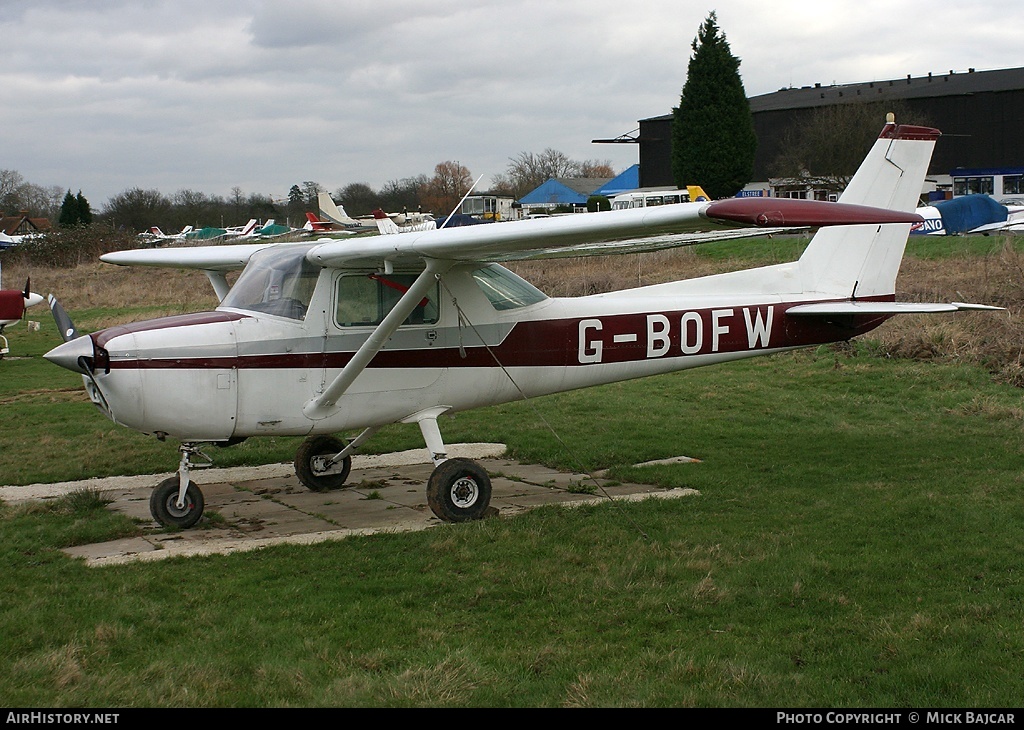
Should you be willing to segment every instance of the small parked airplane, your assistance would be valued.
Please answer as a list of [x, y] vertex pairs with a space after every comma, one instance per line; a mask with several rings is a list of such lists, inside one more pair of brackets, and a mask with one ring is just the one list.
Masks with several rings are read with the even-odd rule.
[[43, 302], [42, 296], [30, 291], [30, 281], [26, 281], [26, 285], [24, 291], [14, 290], [0, 290], [0, 358], [9, 353], [9, 344], [4, 332], [6, 326], [14, 324], [23, 319], [26, 308]]
[[382, 209], [375, 209], [372, 214], [375, 220], [380, 234], [384, 235], [388, 235], [406, 232], [412, 232], [432, 230], [437, 229], [437, 223], [432, 219], [425, 219], [418, 223], [414, 223], [400, 226], [387, 214]]
[[311, 212], [306, 212], [307, 222], [303, 227], [306, 231], [315, 232], [322, 232], [324, 233], [338, 231], [344, 231], [343, 225], [334, 222], [322, 220]]
[[938, 202], [933, 205], [919, 207], [916, 212], [923, 217], [922, 223], [913, 225], [911, 233], [915, 235], [963, 235], [1019, 232], [1024, 230], [1024, 205], [1004, 204], [985, 194], [973, 194]]
[[[69, 317], [54, 299], [50, 308], [68, 340], [45, 355], [54, 363], [81, 374], [90, 399], [109, 419], [140, 432], [181, 441], [178, 473], [155, 487], [149, 504], [155, 520], [187, 528], [199, 521], [205, 505], [202, 493], [189, 477], [204, 441], [228, 445], [252, 436], [306, 435], [294, 460], [299, 481], [316, 492], [344, 486], [354, 451], [386, 423], [417, 423], [436, 466], [427, 485], [428, 504], [446, 522], [479, 519], [487, 513], [491, 490], [489, 475], [473, 460], [448, 458], [437, 420], [442, 414], [547, 394], [844, 340], [871, 330], [895, 314], [993, 308], [980, 305], [895, 302], [895, 282], [910, 227], [922, 219], [914, 211], [939, 131], [888, 122], [838, 203], [770, 198], [728, 199], [348, 239], [126, 251], [103, 255], [102, 260], [113, 264], [186, 267], [205, 271], [221, 300], [217, 310], [121, 325], [78, 337]], [[539, 256], [597, 254], [657, 249], [799, 226], [820, 227], [798, 261], [578, 298], [550, 298], [496, 262]], [[348, 444], [332, 434], [362, 429]], [[243, 269], [229, 290], [225, 272]]]
[[453, 213], [441, 219], [423, 218], [422, 222], [403, 225], [397, 224], [392, 217], [377, 208], [373, 213], [380, 234], [385, 235], [400, 233], [433, 230], [441, 228], [453, 228], [463, 226], [489, 224], [496, 221], [472, 217], [465, 214]]
[[[335, 203], [328, 193], [321, 191], [318, 195], [318, 204], [320, 212], [320, 221], [326, 221], [334, 224], [342, 230], [357, 232], [377, 230], [377, 226], [372, 218], [366, 219], [357, 219], [349, 216], [342, 205]], [[311, 215], [307, 213], [307, 218]]]
[[245, 225], [225, 228], [209, 226], [189, 231], [182, 236], [188, 241], [221, 241], [239, 238], [250, 238], [257, 235], [257, 219], [250, 219]]
[[180, 241], [184, 240], [186, 235], [193, 231], [193, 226], [187, 225], [178, 234], [166, 234], [157, 226], [152, 226], [146, 231], [139, 234], [138, 237], [144, 241], [162, 245], [172, 241]]

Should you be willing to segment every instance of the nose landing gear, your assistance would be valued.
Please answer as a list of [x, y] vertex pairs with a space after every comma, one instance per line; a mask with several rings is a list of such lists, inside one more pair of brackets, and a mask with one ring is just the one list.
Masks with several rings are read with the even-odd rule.
[[[210, 467], [213, 461], [200, 450], [196, 443], [181, 443], [179, 449], [181, 456], [178, 474], [163, 481], [153, 489], [150, 500], [150, 510], [153, 517], [159, 524], [184, 529], [194, 526], [201, 518], [205, 507], [204, 497], [198, 486], [189, 479], [190, 469]], [[192, 459], [198, 456], [205, 460], [201, 463], [193, 464]]]
[[177, 527], [183, 529], [191, 527], [197, 523], [201, 517], [205, 507], [203, 493], [191, 480], [187, 484], [183, 502], [179, 506], [179, 496], [180, 486], [178, 476], [173, 476], [161, 482], [151, 493], [150, 504], [151, 514], [160, 525]]

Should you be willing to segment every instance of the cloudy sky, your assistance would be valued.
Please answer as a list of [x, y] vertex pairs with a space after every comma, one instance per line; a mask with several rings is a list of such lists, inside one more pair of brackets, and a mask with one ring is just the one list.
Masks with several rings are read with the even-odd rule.
[[591, 139], [631, 132], [640, 119], [667, 113], [679, 100], [694, 37], [709, 11], [716, 11], [750, 97], [790, 86], [856, 82], [1023, 65], [1024, 2], [991, 0], [982, 7], [960, 1], [720, 0], [703, 4], [678, 0], [419, 0], [0, 0], [0, 87], [6, 91], [0, 110], [0, 169], [16, 170], [30, 183], [81, 190], [95, 209], [126, 188], [139, 187], [171, 194], [183, 188], [228, 197], [232, 188], [284, 198], [291, 185], [313, 180], [331, 191], [357, 181], [378, 188], [390, 180], [431, 173], [439, 161], [458, 160], [486, 185], [516, 154], [554, 148], [575, 159], [609, 160], [617, 172], [638, 161], [636, 146], [592, 145]]

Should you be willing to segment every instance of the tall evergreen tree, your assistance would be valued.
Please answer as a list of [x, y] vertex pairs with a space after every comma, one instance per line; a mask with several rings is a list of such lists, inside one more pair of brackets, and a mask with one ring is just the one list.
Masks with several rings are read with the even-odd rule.
[[78, 206], [75, 198], [69, 189], [63, 199], [58, 219], [58, 225], [62, 228], [71, 227], [77, 225], [79, 221]]
[[750, 107], [739, 73], [740, 60], [732, 55], [729, 45], [717, 24], [717, 15], [713, 10], [702, 25], [692, 45], [693, 53], [689, 62], [686, 82], [683, 88], [679, 107], [673, 110], [672, 135], [672, 171], [677, 186], [701, 185], [712, 198], [733, 196], [750, 180], [757, 144]]
[[59, 227], [65, 228], [80, 225], [91, 225], [93, 217], [91, 209], [88, 202], [79, 190], [78, 195], [73, 197], [69, 188], [63, 199], [59, 215], [58, 222]]
[[91, 225], [93, 218], [91, 207], [87, 200], [79, 189], [75, 199], [78, 216], [78, 222], [82, 225]]

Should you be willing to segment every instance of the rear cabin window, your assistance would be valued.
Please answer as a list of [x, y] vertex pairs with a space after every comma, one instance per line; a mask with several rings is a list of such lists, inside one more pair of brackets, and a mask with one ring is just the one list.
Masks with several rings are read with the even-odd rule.
[[[370, 274], [366, 275], [347, 275], [340, 278], [337, 286], [336, 323], [341, 327], [370, 326], [379, 325], [416, 279], [416, 274], [395, 274], [385, 275]], [[435, 285], [407, 318], [403, 324], [435, 324], [439, 318], [438, 295], [438, 286]]]

